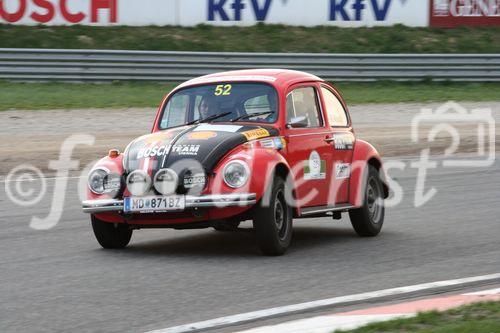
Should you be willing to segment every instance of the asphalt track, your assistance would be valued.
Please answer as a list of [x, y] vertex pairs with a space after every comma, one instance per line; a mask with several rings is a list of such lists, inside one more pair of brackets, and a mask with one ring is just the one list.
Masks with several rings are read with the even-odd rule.
[[[48, 214], [51, 196], [33, 207], [21, 208], [11, 203], [3, 189], [0, 193], [0, 332], [44, 332], [63, 331], [86, 332], [141, 332], [245, 312], [332, 297], [421, 283], [500, 272], [500, 161], [488, 168], [440, 168], [429, 171], [426, 186], [434, 186], [438, 192], [430, 202], [419, 208], [413, 206], [416, 169], [409, 168], [392, 173], [404, 190], [404, 200], [398, 206], [388, 209], [384, 229], [379, 237], [371, 239], [358, 238], [352, 230], [347, 218], [337, 221], [328, 218], [296, 220], [293, 244], [286, 256], [273, 258], [260, 256], [250, 228], [232, 233], [219, 233], [210, 229], [186, 231], [162, 230], [142, 230], [135, 233], [129, 248], [115, 251], [103, 250], [97, 244], [90, 228], [88, 216], [81, 212], [75, 179], [69, 179], [65, 207], [61, 221], [56, 227], [46, 231], [33, 230], [28, 226], [32, 216], [44, 217]], [[48, 180], [49, 192], [53, 190], [54, 180]]]

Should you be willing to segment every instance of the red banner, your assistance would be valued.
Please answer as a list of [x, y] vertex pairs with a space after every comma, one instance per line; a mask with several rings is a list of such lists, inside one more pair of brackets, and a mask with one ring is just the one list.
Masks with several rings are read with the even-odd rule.
[[[29, 18], [35, 23], [43, 24], [50, 22], [60, 15], [64, 23], [79, 24], [86, 22], [91, 23], [107, 22], [112, 23], [117, 23], [117, 12], [118, 0], [97, 0], [79, 1], [76, 7], [80, 6], [81, 10], [70, 9], [71, 4], [75, 8], [75, 1], [63, 0], [19, 0], [10, 2], [10, 10], [6, 0], [0, 0], [0, 23], [16, 23], [21, 20]], [[85, 7], [80, 5], [86, 3]]]
[[477, 26], [485, 26], [500, 25], [500, 0], [431, 0], [430, 13], [430, 26], [435, 27]]

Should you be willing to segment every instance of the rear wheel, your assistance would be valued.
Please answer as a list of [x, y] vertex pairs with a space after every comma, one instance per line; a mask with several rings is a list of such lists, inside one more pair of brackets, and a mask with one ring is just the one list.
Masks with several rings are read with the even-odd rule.
[[253, 221], [253, 225], [256, 233], [257, 239], [261, 252], [266, 255], [281, 255], [285, 253], [291, 242], [292, 236], [292, 209], [287, 203], [287, 197], [286, 192], [288, 189], [285, 182], [282, 178], [277, 177], [272, 185], [269, 203], [265, 204], [261, 201], [256, 208]]
[[127, 246], [131, 238], [133, 230], [127, 225], [122, 223], [110, 223], [102, 221], [93, 216], [91, 218], [93, 230], [96, 238], [100, 245], [104, 248], [108, 249], [112, 249], [123, 248]]
[[384, 220], [385, 213], [384, 200], [384, 194], [383, 185], [379, 173], [375, 167], [369, 165], [364, 195], [363, 206], [358, 209], [350, 210], [349, 213], [351, 223], [355, 231], [359, 236], [366, 237], [372, 237], [378, 235], [381, 231]]

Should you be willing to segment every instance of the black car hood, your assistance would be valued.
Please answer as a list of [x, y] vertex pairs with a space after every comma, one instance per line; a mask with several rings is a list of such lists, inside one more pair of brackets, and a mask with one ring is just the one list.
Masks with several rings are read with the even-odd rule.
[[201, 124], [179, 127], [157, 132], [139, 137], [130, 143], [125, 152], [124, 166], [126, 174], [138, 169], [144, 170], [152, 175], [161, 169], [181, 164], [185, 161], [196, 160], [203, 168], [205, 172], [210, 173], [223, 156], [232, 149], [248, 141], [278, 135], [278, 131], [272, 127], [252, 125], [222, 124], [223, 123], [211, 124]]

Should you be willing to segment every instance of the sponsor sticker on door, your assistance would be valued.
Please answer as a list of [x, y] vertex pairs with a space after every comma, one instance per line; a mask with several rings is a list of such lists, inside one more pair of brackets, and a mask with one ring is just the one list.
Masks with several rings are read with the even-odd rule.
[[326, 179], [326, 161], [321, 160], [320, 156], [317, 151], [312, 151], [309, 158], [304, 167], [304, 180], [311, 180]]
[[336, 164], [336, 179], [346, 179], [350, 177], [351, 171], [351, 165], [346, 163], [340, 163]]

